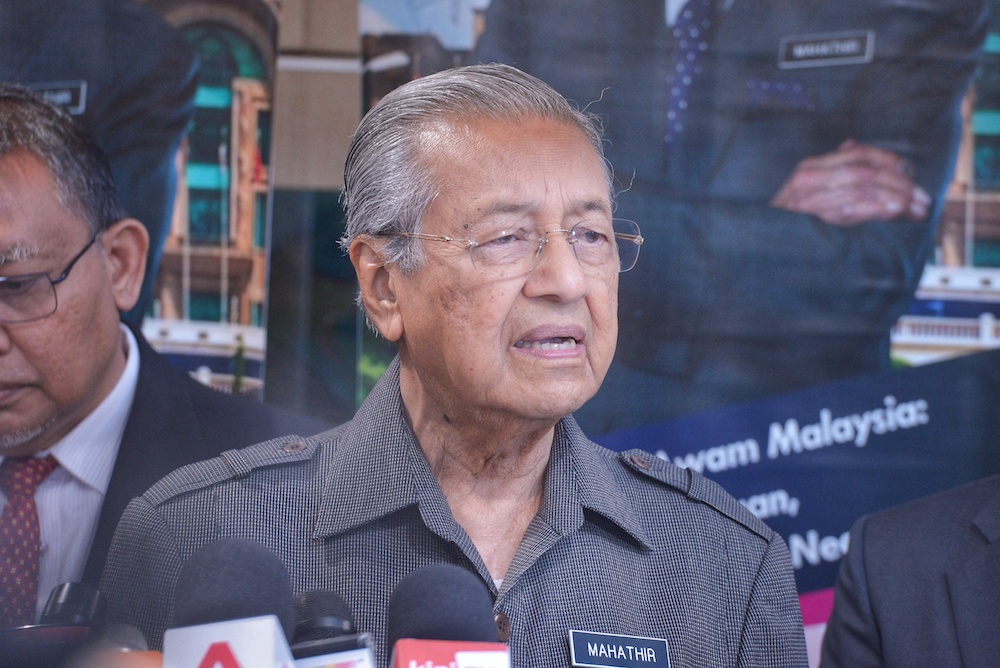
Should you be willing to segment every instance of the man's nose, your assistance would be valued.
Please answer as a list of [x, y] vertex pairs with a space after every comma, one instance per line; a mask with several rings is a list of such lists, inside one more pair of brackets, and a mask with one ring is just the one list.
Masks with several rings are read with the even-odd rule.
[[[570, 301], [584, 297], [588, 290], [587, 278], [575, 252], [569, 230], [561, 229], [546, 230], [539, 252], [538, 262], [529, 281], [528, 291], [533, 293], [553, 295], [564, 301]], [[557, 233], [563, 239], [560, 241], [552, 236]]]

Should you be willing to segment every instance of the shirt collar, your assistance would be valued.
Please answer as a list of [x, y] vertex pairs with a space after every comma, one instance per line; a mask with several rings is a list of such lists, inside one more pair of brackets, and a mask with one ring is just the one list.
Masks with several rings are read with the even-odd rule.
[[[447, 540], [456, 540], [461, 531], [411, 429], [405, 420], [399, 385], [399, 360], [397, 356], [373, 389], [335, 447], [328, 466], [329, 475], [316, 528], [316, 537], [322, 539], [354, 528], [419, 502], [421, 515], [427, 527]], [[614, 456], [602, 456], [600, 447], [585, 438], [572, 416], [557, 423], [552, 453], [546, 475], [545, 490], [539, 517], [560, 535], [568, 535], [583, 525], [585, 509], [601, 514], [640, 543], [648, 545], [647, 534], [612, 471]], [[364, 484], [343, 484], [348, 480], [358, 480]]]
[[127, 355], [125, 369], [112, 390], [98, 406], [48, 451], [69, 474], [84, 484], [104, 494], [107, 490], [134, 396], [138, 379], [139, 363], [138, 345], [132, 332], [121, 324], [122, 340]]

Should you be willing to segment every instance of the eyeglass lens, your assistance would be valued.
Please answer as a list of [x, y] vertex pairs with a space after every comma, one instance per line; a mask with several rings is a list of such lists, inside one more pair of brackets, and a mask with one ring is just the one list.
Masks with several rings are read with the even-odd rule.
[[38, 273], [10, 277], [0, 282], [0, 322], [15, 323], [39, 319], [52, 314], [57, 308], [57, 299], [54, 285], [46, 274]]
[[585, 220], [577, 223], [570, 230], [560, 229], [544, 233], [534, 226], [526, 225], [520, 228], [500, 225], [478, 224], [470, 234], [470, 252], [473, 263], [480, 271], [491, 273], [514, 274], [531, 271], [538, 262], [552, 234], [563, 234], [571, 245], [581, 266], [596, 273], [628, 271], [636, 262], [641, 241], [637, 224], [626, 220]]

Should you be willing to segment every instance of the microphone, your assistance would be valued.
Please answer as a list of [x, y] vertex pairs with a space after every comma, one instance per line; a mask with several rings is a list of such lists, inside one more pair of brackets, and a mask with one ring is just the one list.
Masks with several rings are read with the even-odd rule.
[[293, 643], [344, 636], [355, 632], [353, 616], [347, 603], [335, 592], [323, 590], [313, 590], [298, 595], [295, 599], [296, 622], [293, 639]]
[[453, 564], [433, 564], [416, 570], [402, 579], [391, 596], [387, 612], [387, 645], [392, 648], [392, 668], [427, 668], [450, 665], [459, 668], [510, 668], [509, 650], [505, 643], [498, 642], [491, 595], [485, 585], [474, 573]]
[[0, 629], [0, 668], [55, 668], [83, 643], [102, 622], [105, 602], [96, 588], [83, 582], [67, 582], [59, 585], [52, 590], [37, 624], [4, 629]]
[[375, 664], [371, 636], [367, 633], [357, 634], [350, 608], [340, 596], [331, 591], [315, 590], [298, 595], [295, 600], [297, 621], [293, 643], [291, 649], [296, 668], [325, 668], [332, 666], [339, 668], [374, 668]]
[[224, 539], [209, 543], [195, 552], [180, 570], [175, 590], [173, 626], [164, 633], [163, 668], [189, 668], [193, 666], [239, 666], [243, 668], [287, 668], [293, 664], [288, 642], [295, 627], [295, 608], [288, 571], [277, 555], [265, 546], [248, 540]]

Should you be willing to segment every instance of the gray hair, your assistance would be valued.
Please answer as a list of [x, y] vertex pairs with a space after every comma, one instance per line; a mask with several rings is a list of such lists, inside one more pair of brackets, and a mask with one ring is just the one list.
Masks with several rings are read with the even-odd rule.
[[65, 111], [44, 99], [41, 95], [14, 84], [0, 83], [0, 159], [19, 151], [24, 151], [33, 155], [46, 165], [56, 185], [60, 202], [68, 210], [80, 217], [94, 233], [111, 225], [123, 217], [108, 160], [93, 138]]
[[[453, 68], [411, 81], [388, 93], [363, 118], [353, 138], [346, 161], [342, 202], [346, 211], [346, 231], [339, 243], [346, 252], [352, 240], [360, 235], [380, 236], [393, 232], [417, 232], [424, 214], [441, 186], [436, 175], [420, 154], [418, 136], [429, 126], [443, 121], [480, 119], [522, 121], [528, 118], [538, 117], [577, 126], [587, 137], [604, 165], [608, 191], [611, 198], [611, 170], [604, 157], [601, 129], [596, 117], [578, 110], [546, 83], [513, 67], [496, 63]], [[397, 264], [403, 272], [416, 270], [422, 262], [419, 241], [406, 237], [388, 236], [384, 248], [387, 263]]]

